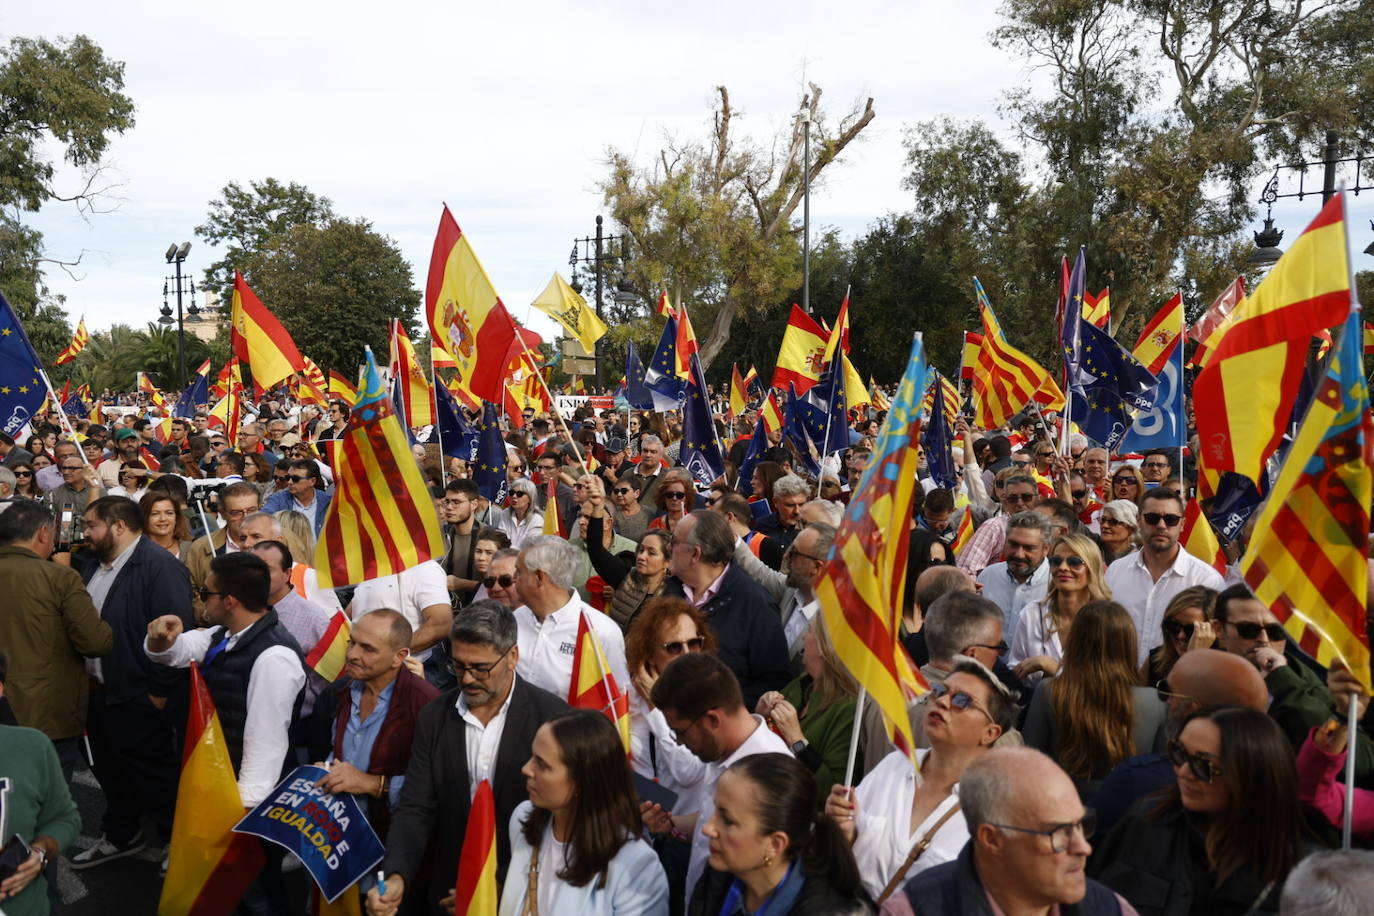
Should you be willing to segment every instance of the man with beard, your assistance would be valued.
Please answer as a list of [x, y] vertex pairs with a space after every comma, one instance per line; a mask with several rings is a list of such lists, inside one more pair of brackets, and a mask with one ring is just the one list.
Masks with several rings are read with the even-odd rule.
[[1044, 598], [1049, 580], [1049, 568], [1045, 561], [1051, 540], [1049, 519], [1041, 513], [1032, 510], [1018, 513], [1009, 519], [1004, 549], [1005, 561], [987, 566], [977, 577], [983, 596], [998, 604], [1005, 618], [1004, 632], [1011, 633], [1020, 610], [1027, 604]]
[[84, 514], [89, 549], [78, 551], [73, 560], [97, 609], [113, 631], [113, 649], [107, 657], [87, 659], [86, 668], [91, 681], [87, 726], [95, 776], [106, 799], [101, 839], [71, 859], [73, 868], [85, 869], [140, 852], [146, 844], [140, 826], [144, 814], [151, 816], [164, 842], [170, 837], [181, 755], [171, 719], [164, 712], [170, 696], [184, 689], [185, 674], [153, 664], [142, 649], [149, 623], [163, 615], [176, 616], [188, 629], [192, 624], [191, 582], [187, 569], [173, 555], [143, 536], [143, 517], [138, 505], [125, 497], [102, 497], [88, 505]]
[[468, 478], [451, 479], [446, 485], [441, 504], [445, 551], [440, 563], [446, 573], [448, 590], [458, 604], [463, 604], [471, 600], [479, 584], [475, 566], [476, 533], [477, 529], [475, 510], [481, 494], [475, 482]]

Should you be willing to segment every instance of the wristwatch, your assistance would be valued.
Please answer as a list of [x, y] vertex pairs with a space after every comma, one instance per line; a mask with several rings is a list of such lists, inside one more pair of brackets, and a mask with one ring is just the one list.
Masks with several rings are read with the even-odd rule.
[[804, 738], [803, 738], [791, 744], [791, 750], [794, 755], [799, 755], [808, 745], [808, 741]]
[[40, 871], [44, 870], [48, 863], [48, 854], [45, 848], [34, 843], [31, 847], [32, 851], [37, 852], [40, 857]]

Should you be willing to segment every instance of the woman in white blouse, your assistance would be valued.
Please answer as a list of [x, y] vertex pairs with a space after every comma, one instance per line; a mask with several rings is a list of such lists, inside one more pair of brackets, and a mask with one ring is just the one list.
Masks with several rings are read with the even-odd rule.
[[510, 483], [508, 496], [509, 506], [505, 508], [497, 508], [492, 511], [491, 525], [505, 532], [510, 539], [512, 548], [520, 548], [526, 539], [541, 533], [543, 526], [543, 515], [535, 509], [536, 488], [533, 482], [526, 478], [518, 478]]
[[1105, 583], [1102, 553], [1094, 541], [1084, 534], [1068, 534], [1056, 540], [1047, 559], [1050, 567], [1050, 580], [1045, 598], [1025, 605], [1018, 615], [1008, 654], [1008, 662], [1017, 678], [1023, 681], [1034, 681], [1043, 676], [1054, 677], [1058, 672], [1064, 644], [1078, 611], [1091, 601], [1111, 598], [1111, 592]]
[[620, 734], [602, 713], [590, 710], [573, 710], [547, 721], [534, 736], [531, 757], [522, 769], [530, 799], [516, 808], [509, 823], [511, 859], [499, 907], [500, 916], [554, 916], [565, 913], [586, 916], [609, 914], [657, 916], [668, 913], [668, 883], [654, 850], [640, 837], [641, 819]]
[[850, 841], [866, 892], [879, 904], [914, 875], [933, 866], [955, 859], [970, 837], [958, 803], [958, 780], [965, 767], [982, 755], [1015, 721], [1016, 707], [1008, 689], [979, 662], [961, 657], [945, 680], [934, 684], [925, 726], [930, 748], [918, 750], [915, 770], [903, 751], [890, 752], [852, 791], [836, 784], [827, 799], [825, 809]]

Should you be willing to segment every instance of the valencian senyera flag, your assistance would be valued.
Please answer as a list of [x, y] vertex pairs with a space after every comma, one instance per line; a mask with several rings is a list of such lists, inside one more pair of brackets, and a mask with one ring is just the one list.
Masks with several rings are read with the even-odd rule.
[[977, 362], [973, 376], [975, 422], [987, 430], [1002, 426], [1034, 399], [1045, 409], [1057, 409], [1065, 404], [1063, 393], [1047, 371], [1027, 355], [1007, 341], [979, 280], [974, 278], [975, 291], [980, 308], [984, 330], [983, 339], [978, 348]]
[[1337, 658], [1371, 691], [1369, 642], [1366, 627], [1366, 612], [1371, 492], [1374, 488], [1371, 460], [1374, 438], [1362, 361], [1362, 336], [1359, 312], [1352, 307], [1333, 356], [1304, 415], [1240, 564], [1245, 580], [1306, 652], [1328, 667]]
[[913, 503], [919, 480], [920, 404], [927, 382], [927, 367], [920, 337], [913, 342], [908, 364], [868, 465], [848, 505], [816, 589], [825, 626], [838, 658], [882, 712], [887, 732], [894, 745], [914, 759], [915, 748], [907, 712], [907, 699], [928, 689], [899, 642]]
[[440, 555], [443, 548], [436, 508], [410, 449], [371, 352], [368, 348], [361, 387], [343, 436], [334, 447], [335, 496], [327, 510], [313, 560], [321, 587], [335, 587], [399, 573]]

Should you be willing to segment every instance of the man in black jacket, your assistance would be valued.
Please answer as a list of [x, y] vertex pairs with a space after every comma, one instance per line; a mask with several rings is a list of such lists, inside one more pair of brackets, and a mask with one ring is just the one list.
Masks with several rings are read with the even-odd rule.
[[670, 560], [671, 577], [664, 592], [672, 597], [683, 597], [706, 614], [718, 642], [718, 656], [738, 678], [747, 708], [754, 709], [763, 693], [783, 687], [792, 678], [788, 652], [777, 604], [761, 586], [731, 562], [737, 539], [725, 518], [712, 510], [694, 510], [677, 523]]
[[87, 728], [93, 762], [92, 769], [107, 799], [100, 841], [72, 858], [73, 868], [84, 869], [139, 852], [146, 846], [139, 826], [143, 812], [152, 816], [164, 841], [170, 837], [181, 754], [172, 717], [165, 713], [169, 698], [184, 692], [185, 674], [153, 664], [142, 649], [149, 622], [162, 615], [175, 615], [189, 628], [192, 620], [191, 584], [188, 570], [172, 554], [142, 536], [143, 518], [138, 505], [125, 497], [104, 497], [91, 502], [84, 512], [88, 548], [77, 552], [71, 561], [81, 574], [92, 600], [113, 632], [113, 649], [106, 657], [86, 661], [91, 682]]
[[[408, 768], [386, 840], [386, 856], [381, 867], [387, 879], [384, 894], [373, 888], [366, 899], [369, 916], [394, 916], [404, 899], [419, 896], [423, 914], [443, 914], [442, 899], [452, 905], [452, 890], [474, 791], [483, 779], [491, 781], [495, 804], [498, 884], [503, 882], [510, 857], [508, 824], [515, 808], [528, 798], [521, 768], [528, 760], [535, 733], [544, 722], [568, 708], [565, 702], [515, 675], [518, 654], [516, 621], [509, 610], [494, 600], [480, 600], [456, 612], [450, 635], [451, 665], [460, 686], [443, 693], [419, 713]], [[435, 852], [427, 880], [417, 881], [428, 848]], [[469, 742], [475, 742], [476, 768], [470, 767]]]

